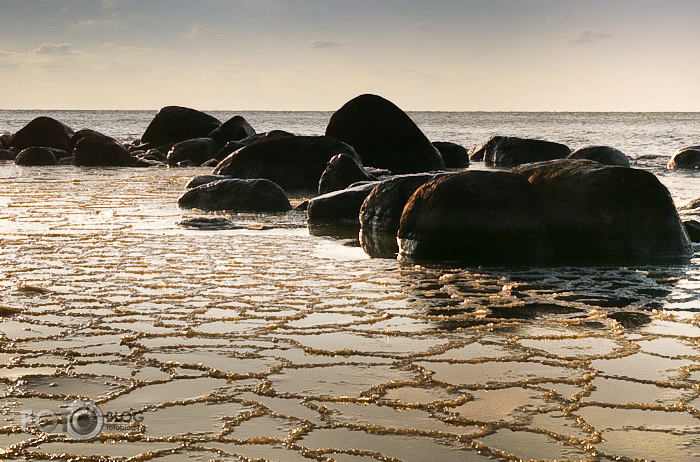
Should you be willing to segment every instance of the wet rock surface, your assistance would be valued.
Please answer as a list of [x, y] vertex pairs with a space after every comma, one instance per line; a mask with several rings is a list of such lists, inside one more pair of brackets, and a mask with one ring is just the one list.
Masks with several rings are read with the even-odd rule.
[[266, 212], [278, 212], [290, 210], [291, 206], [285, 193], [277, 184], [265, 179], [225, 179], [211, 182], [189, 189], [178, 200], [178, 205], [183, 208], [195, 208], [205, 210], [216, 210]]

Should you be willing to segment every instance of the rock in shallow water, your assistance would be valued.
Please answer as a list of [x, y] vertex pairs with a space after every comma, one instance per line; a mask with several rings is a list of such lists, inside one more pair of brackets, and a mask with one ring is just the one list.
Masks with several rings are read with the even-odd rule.
[[377, 95], [365, 94], [352, 99], [332, 115], [326, 130], [326, 135], [340, 140], [354, 147], [361, 158], [363, 165], [388, 169], [395, 173], [417, 173], [444, 168], [445, 164], [438, 151], [405, 112], [389, 101]]
[[202, 112], [190, 108], [175, 106], [168, 106], [161, 109], [155, 116], [146, 129], [141, 139], [143, 143], [147, 143], [153, 146], [157, 146], [184, 141], [190, 139], [202, 137], [206, 137], [213, 131], [221, 125], [220, 121], [214, 117]]
[[586, 159], [596, 161], [602, 164], [609, 165], [616, 165], [626, 167], [630, 167], [630, 163], [628, 157], [623, 153], [617, 149], [609, 146], [587, 146], [571, 153], [567, 158], [574, 159]]
[[594, 161], [564, 159], [523, 165], [512, 170], [530, 181], [544, 203], [547, 225], [558, 262], [583, 264], [620, 263], [648, 263], [687, 260], [692, 253], [692, 247], [685, 232], [669, 192], [652, 173], [638, 169], [603, 165]]
[[71, 139], [74, 134], [73, 130], [53, 118], [42, 116], [34, 119], [16, 133], [12, 139], [11, 146], [19, 150], [31, 147], [49, 147], [67, 151], [71, 148], [70, 143]]
[[344, 153], [359, 162], [360, 160], [353, 148], [335, 139], [324, 136], [285, 136], [265, 139], [244, 147], [238, 150], [219, 163], [212, 173], [237, 178], [264, 178], [274, 182], [286, 189], [296, 189], [317, 190], [320, 178], [329, 160], [337, 154]]
[[40, 147], [30, 147], [22, 150], [15, 158], [15, 164], [23, 166], [44, 166], [57, 165], [59, 158], [66, 156], [66, 151], [58, 150], [52, 148]]
[[404, 208], [398, 233], [399, 245], [399, 258], [403, 260], [435, 262], [456, 262], [477, 265], [525, 264], [547, 263], [551, 257], [552, 251], [545, 223], [542, 202], [526, 179], [509, 172], [472, 171], [448, 175], [427, 182], [413, 194]]
[[359, 211], [366, 197], [377, 183], [370, 183], [356, 186], [322, 195], [309, 200], [307, 209], [309, 226], [324, 225], [330, 224], [352, 228], [356, 232], [359, 228]]
[[445, 164], [445, 168], [464, 168], [469, 166], [469, 157], [466, 149], [462, 146], [458, 144], [450, 142], [433, 142], [432, 144], [437, 148]]
[[366, 173], [355, 159], [345, 154], [339, 154], [331, 158], [321, 176], [318, 187], [318, 194], [324, 194], [335, 191], [344, 189], [353, 184], [359, 182], [376, 180], [376, 178]]
[[204, 210], [226, 210], [244, 212], [277, 212], [286, 211], [292, 208], [285, 193], [277, 184], [265, 179], [227, 179], [212, 182], [190, 189], [179, 198], [178, 205], [183, 208], [196, 208]]
[[543, 140], [533, 139], [527, 139], [516, 137], [498, 136], [494, 136], [485, 143], [470, 150], [469, 156], [472, 161], [476, 161], [483, 160], [486, 165], [501, 167], [512, 167], [526, 163], [536, 162], [562, 158], [569, 156], [570, 150], [567, 146], [562, 144]]
[[667, 168], [672, 169], [696, 169], [700, 168], [700, 146], [692, 146], [679, 149], [667, 163]]
[[363, 203], [360, 212], [360, 243], [367, 254], [373, 257], [386, 258], [395, 258], [398, 252], [396, 237], [399, 227], [402, 212], [406, 203], [416, 190], [425, 183], [438, 177], [436, 174], [414, 174], [410, 175], [401, 175], [383, 181], [374, 187]]
[[104, 135], [89, 135], [80, 139], [75, 146], [73, 153], [75, 165], [82, 166], [136, 166], [137, 159], [130, 154], [126, 147], [114, 139]]

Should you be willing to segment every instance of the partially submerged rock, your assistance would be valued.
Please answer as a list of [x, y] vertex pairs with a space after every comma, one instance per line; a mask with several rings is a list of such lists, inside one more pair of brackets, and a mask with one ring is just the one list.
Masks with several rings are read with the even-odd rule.
[[527, 179], [533, 185], [544, 205], [547, 226], [554, 249], [557, 262], [582, 264], [623, 263], [649, 263], [687, 260], [692, 253], [692, 249], [669, 192], [652, 173], [637, 169], [606, 165], [586, 160], [565, 159], [524, 165], [512, 170]]
[[501, 136], [493, 136], [485, 143], [470, 150], [469, 156], [472, 161], [478, 161], [483, 160], [486, 165], [498, 167], [512, 167], [526, 163], [545, 161], [554, 159], [565, 158], [570, 155], [570, 149], [565, 145], [558, 143], [543, 140]]
[[74, 164], [80, 166], [115, 166], [120, 167], [135, 166], [136, 162], [136, 158], [131, 155], [125, 146], [112, 138], [105, 135], [89, 135], [80, 139], [73, 150]]
[[672, 169], [696, 169], [700, 168], [700, 146], [692, 146], [679, 149], [667, 163], [667, 168]]
[[365, 252], [372, 257], [389, 258], [395, 258], [398, 252], [398, 246], [396, 238], [400, 223], [401, 216], [406, 203], [416, 190], [425, 183], [438, 177], [436, 174], [413, 174], [409, 175], [400, 175], [382, 181], [374, 187], [361, 206], [359, 215], [360, 225], [360, 243]]
[[221, 147], [214, 139], [205, 137], [186, 140], [175, 144], [168, 152], [166, 159], [169, 164], [176, 165], [178, 162], [189, 161], [196, 165], [200, 165], [215, 157], [219, 151]]
[[332, 115], [326, 130], [326, 135], [340, 140], [354, 147], [360, 157], [363, 165], [388, 169], [395, 173], [413, 173], [429, 171], [444, 168], [445, 164], [438, 151], [405, 112], [389, 101], [377, 95], [365, 94], [352, 99]]
[[204, 210], [225, 210], [241, 212], [279, 212], [286, 211], [292, 208], [285, 193], [277, 184], [265, 179], [227, 179], [212, 182], [190, 189], [179, 198], [178, 205], [183, 208], [196, 208]]
[[567, 158], [574, 159], [586, 159], [595, 161], [607, 165], [616, 165], [626, 167], [630, 167], [629, 158], [618, 149], [608, 146], [586, 146], [588, 147], [581, 148], [571, 153]]
[[10, 147], [14, 147], [19, 151], [31, 147], [47, 147], [54, 148], [65, 151], [70, 151], [71, 147], [70, 142], [74, 133], [73, 130], [53, 118], [42, 116], [34, 119], [17, 132], [12, 139]]
[[446, 168], [464, 168], [469, 166], [469, 157], [466, 149], [461, 145], [451, 142], [433, 142], [432, 144], [437, 148], [444, 162]]
[[308, 223], [310, 226], [326, 224], [332, 224], [351, 228], [356, 231], [359, 230], [359, 211], [365, 199], [377, 183], [370, 183], [332, 192], [318, 196], [309, 200], [307, 209], [308, 217]]
[[209, 183], [216, 181], [227, 179], [231, 179], [231, 177], [222, 175], [215, 175], [210, 174], [206, 175], [200, 175], [195, 177], [190, 180], [186, 186], [187, 189], [189, 189]]
[[222, 146], [231, 141], [237, 141], [255, 135], [256, 133], [252, 126], [247, 121], [243, 116], [236, 115], [225, 122], [211, 132], [207, 137], [214, 139], [218, 144]]
[[155, 116], [148, 126], [141, 139], [143, 143], [150, 144], [152, 147], [164, 145], [170, 143], [175, 143], [195, 138], [206, 137], [213, 131], [221, 125], [220, 121], [214, 117], [205, 113], [189, 108], [177, 106], [168, 106], [161, 109]]
[[41, 147], [31, 147], [22, 150], [15, 158], [15, 164], [23, 166], [44, 166], [57, 165], [60, 158], [66, 156], [66, 152], [51, 148]]
[[285, 136], [265, 139], [241, 148], [220, 162], [218, 166], [213, 170], [213, 174], [229, 176], [235, 178], [265, 178], [278, 184], [285, 189], [294, 189], [317, 190], [320, 178], [329, 160], [337, 154], [342, 153], [360, 161], [359, 157], [352, 147], [335, 139], [323, 136]]
[[323, 194], [347, 188], [354, 183], [365, 181], [373, 181], [377, 178], [366, 173], [353, 157], [343, 154], [339, 154], [331, 158], [321, 176], [318, 187], [318, 193]]
[[509, 172], [470, 171], [443, 176], [426, 183], [416, 190], [407, 203], [402, 214], [398, 233], [399, 247], [399, 258], [403, 260], [433, 262], [455, 262], [477, 265], [533, 264], [549, 262], [552, 254], [552, 248], [548, 237], [542, 202], [526, 179]]

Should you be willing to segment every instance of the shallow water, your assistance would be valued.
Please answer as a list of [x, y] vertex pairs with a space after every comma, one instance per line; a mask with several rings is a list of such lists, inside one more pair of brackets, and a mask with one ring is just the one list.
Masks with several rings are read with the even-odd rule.
[[[524, 459], [692, 461], [700, 459], [700, 259], [675, 267], [535, 268], [458, 268], [411, 266], [388, 260], [370, 259], [349, 241], [309, 235], [301, 212], [277, 215], [217, 214], [248, 225], [245, 229], [203, 231], [178, 226], [182, 220], [207, 215], [178, 209], [176, 202], [189, 178], [208, 169], [91, 169], [68, 167], [21, 168], [5, 162], [0, 167], [4, 187], [0, 200], [0, 307], [5, 315], [0, 325], [0, 449], [4, 460], [173, 460], [392, 461], [456, 460], [473, 461]], [[105, 414], [142, 411], [142, 421], [104, 432], [94, 440], [78, 441], [58, 430], [46, 435], [31, 425], [23, 432], [21, 411], [61, 410], [77, 398], [95, 401]], [[672, 191], [677, 202], [700, 196], [700, 188], [694, 175], [664, 173], [658, 161], [649, 166]], [[428, 112], [420, 126], [434, 138], [457, 130], [466, 139], [466, 130], [452, 126], [448, 113], [441, 124]], [[607, 116], [561, 129], [561, 133], [597, 133]], [[652, 138], [676, 125], [655, 123], [641, 136], [650, 152]], [[290, 127], [291, 115], [278, 113], [274, 128]], [[516, 116], [502, 117], [513, 127], [526, 125]], [[315, 125], [295, 119], [306, 132], [320, 131]], [[326, 113], [309, 113], [308, 117], [320, 121]]]

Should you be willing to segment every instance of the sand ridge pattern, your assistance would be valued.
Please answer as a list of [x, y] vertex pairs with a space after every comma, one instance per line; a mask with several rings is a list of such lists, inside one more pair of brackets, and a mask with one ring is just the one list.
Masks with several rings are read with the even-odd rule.
[[[6, 187], [0, 206], [0, 291], [4, 318], [0, 323], [1, 449], [4, 460], [212, 460], [355, 461], [622, 460], [691, 460], [700, 457], [700, 334], [697, 290], [700, 280], [696, 267], [512, 269], [463, 269], [404, 265], [390, 260], [367, 259], [360, 249], [337, 239], [309, 236], [300, 212], [264, 216], [244, 214], [230, 218], [262, 228], [203, 232], [177, 226], [179, 221], [201, 215], [177, 209], [175, 201], [193, 170], [23, 169], [1, 166]], [[88, 441], [77, 441], [58, 430], [47, 435], [33, 428], [21, 430], [21, 410], [59, 410], [77, 399], [93, 400], [105, 412], [142, 411], [143, 420]]]

